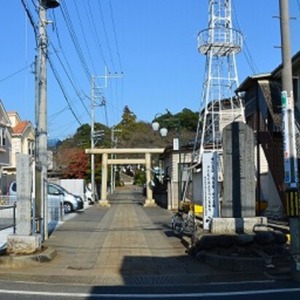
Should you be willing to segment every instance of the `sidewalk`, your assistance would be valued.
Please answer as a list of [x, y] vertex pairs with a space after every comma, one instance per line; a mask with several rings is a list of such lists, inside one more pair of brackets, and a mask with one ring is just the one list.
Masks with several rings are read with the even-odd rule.
[[105, 286], [164, 285], [187, 285], [202, 284], [206, 282], [216, 282], [250, 280], [269, 280], [264, 274], [229, 272], [216, 269], [205, 264], [186, 254], [186, 248], [180, 239], [173, 235], [170, 224], [172, 213], [157, 206], [153, 207], [143, 207], [144, 198], [140, 189], [133, 187], [125, 187], [116, 190], [110, 200], [111, 208], [102, 208], [96, 205], [91, 206], [71, 219], [66, 221], [56, 229], [44, 244], [47, 249], [55, 249], [57, 255], [48, 262], [37, 262], [32, 260], [16, 257], [17, 263], [13, 266], [9, 264], [0, 264], [0, 280], [20, 280], [24, 281]]

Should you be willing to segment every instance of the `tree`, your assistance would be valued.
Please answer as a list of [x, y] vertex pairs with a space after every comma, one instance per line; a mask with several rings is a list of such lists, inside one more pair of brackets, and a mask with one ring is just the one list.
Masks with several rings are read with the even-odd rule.
[[61, 164], [59, 164], [62, 175], [63, 178], [74, 179], [86, 179], [87, 175], [87, 172], [89, 164], [89, 157], [85, 154], [84, 150], [77, 148], [62, 148], [59, 152], [58, 158], [57, 158], [60, 163]]
[[[117, 141], [115, 146], [119, 148], [164, 148], [172, 144], [173, 138], [180, 137], [182, 147], [183, 145], [194, 140], [196, 130], [198, 121], [198, 113], [185, 108], [180, 112], [174, 115], [169, 111], [157, 118], [157, 120], [160, 124], [168, 129], [168, 133], [167, 137], [161, 137], [159, 133], [152, 130], [151, 122], [137, 121], [137, 117], [126, 104], [124, 108], [121, 122], [112, 128], [121, 130], [115, 132], [115, 137]], [[85, 154], [84, 150], [91, 147], [91, 128], [89, 124], [83, 124], [77, 130], [74, 136], [68, 138], [59, 145], [55, 154], [55, 160], [58, 167], [55, 171], [61, 172], [65, 178], [83, 178], [90, 179], [91, 175], [90, 166], [90, 156]], [[100, 123], [94, 123], [94, 132], [103, 132], [104, 134], [99, 140], [95, 139], [95, 147], [109, 148], [112, 147], [111, 138], [111, 129]], [[101, 178], [101, 156], [95, 155], [95, 178], [96, 182], [100, 182]]]
[[133, 126], [136, 122], [136, 115], [131, 111], [127, 105], [126, 105], [123, 110], [122, 121], [121, 119], [120, 125], [123, 127], [129, 128]]

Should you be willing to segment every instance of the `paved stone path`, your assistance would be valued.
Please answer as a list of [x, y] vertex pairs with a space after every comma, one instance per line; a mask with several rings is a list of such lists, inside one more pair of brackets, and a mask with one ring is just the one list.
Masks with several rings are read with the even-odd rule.
[[133, 187], [127, 187], [117, 190], [110, 198], [111, 208], [102, 208], [96, 205], [91, 206], [82, 212], [78, 212], [75, 217], [68, 220], [58, 227], [44, 244], [47, 247], [52, 247], [56, 249], [57, 255], [51, 262], [33, 263], [29, 265], [12, 268], [1, 266], [0, 271], [0, 279], [24, 280], [59, 283], [82, 284], [105, 286], [120, 285], [183, 285], [198, 284], [213, 280], [224, 281], [229, 275], [224, 272], [210, 267], [187, 255], [186, 250], [180, 239], [173, 235], [170, 224], [172, 212], [159, 207], [143, 207], [144, 199], [140, 190]]

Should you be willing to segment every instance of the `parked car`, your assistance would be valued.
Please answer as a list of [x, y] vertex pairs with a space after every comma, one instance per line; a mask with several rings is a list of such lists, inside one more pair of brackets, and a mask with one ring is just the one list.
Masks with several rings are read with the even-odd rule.
[[48, 195], [54, 196], [58, 195], [63, 197], [64, 205], [64, 209], [66, 213], [69, 213], [78, 210], [83, 209], [84, 205], [82, 198], [79, 196], [71, 193], [61, 186], [57, 184], [52, 183], [48, 183]]
[[[82, 198], [80, 196], [74, 195], [59, 185], [57, 184], [52, 183], [48, 183], [47, 191], [48, 197], [48, 201], [51, 202], [63, 201], [65, 213], [69, 213], [78, 210], [82, 209], [84, 206]], [[9, 190], [9, 194], [12, 195], [16, 195], [17, 191], [17, 185], [16, 181], [15, 181], [10, 184]]]

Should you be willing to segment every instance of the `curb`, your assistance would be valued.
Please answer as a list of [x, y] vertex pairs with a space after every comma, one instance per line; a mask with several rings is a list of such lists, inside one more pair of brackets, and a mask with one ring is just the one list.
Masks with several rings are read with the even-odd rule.
[[28, 255], [4, 255], [0, 256], [0, 265], [14, 268], [15, 267], [20, 267], [32, 264], [39, 263], [48, 262], [54, 259], [54, 258], [57, 254], [57, 253], [56, 249], [49, 247], [48, 247], [39, 253]]
[[265, 260], [262, 258], [240, 257], [233, 257], [215, 254], [209, 253], [205, 253], [204, 256], [204, 262], [210, 265], [218, 268], [223, 270], [235, 272], [263, 272], [265, 269]]

